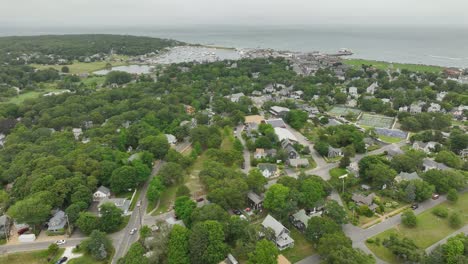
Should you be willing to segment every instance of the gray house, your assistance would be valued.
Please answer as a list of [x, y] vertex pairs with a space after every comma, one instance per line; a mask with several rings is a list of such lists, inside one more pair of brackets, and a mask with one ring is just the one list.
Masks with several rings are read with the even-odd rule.
[[129, 209], [131, 202], [130, 200], [123, 198], [105, 198], [101, 200], [98, 205], [99, 210], [102, 205], [106, 203], [111, 203], [121, 210], [123, 215], [128, 215], [132, 212], [129, 212]]
[[248, 203], [252, 210], [259, 210], [263, 209], [263, 205], [264, 197], [263, 195], [259, 195], [251, 191], [247, 194], [248, 198]]
[[339, 148], [334, 148], [330, 146], [329, 145], [328, 154], [328, 158], [334, 158], [339, 156], [343, 156], [342, 150]]
[[270, 215], [267, 215], [267, 216], [262, 223], [263, 228], [268, 229], [266, 228], [270, 228], [274, 231], [275, 237], [274, 241], [280, 251], [294, 246], [294, 241], [290, 236], [290, 231], [274, 218]]
[[416, 172], [410, 173], [404, 172], [400, 172], [395, 178], [394, 180], [398, 183], [402, 182], [403, 181], [409, 181], [414, 180], [421, 179], [417, 173]]
[[51, 232], [58, 232], [65, 231], [62, 229], [64, 229], [67, 223], [67, 218], [66, 213], [61, 210], [57, 210], [59, 211], [56, 211], [52, 218], [49, 220], [48, 225], [48, 231]]

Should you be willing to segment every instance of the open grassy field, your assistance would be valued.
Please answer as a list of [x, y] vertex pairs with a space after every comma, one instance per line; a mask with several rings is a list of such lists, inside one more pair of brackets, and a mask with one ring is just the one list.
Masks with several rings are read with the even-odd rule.
[[328, 111], [331, 115], [338, 116], [344, 116], [348, 113], [350, 112], [357, 116], [361, 113], [361, 110], [347, 107], [335, 106], [329, 111]]
[[44, 69], [53, 68], [59, 71], [61, 71], [62, 67], [64, 66], [68, 66], [71, 74], [92, 73], [92, 72], [104, 69], [107, 63], [109, 63], [113, 66], [120, 66], [128, 64], [124, 61], [102, 61], [90, 62], [88, 63], [75, 61], [73, 64], [65, 65], [49, 65], [33, 64], [30, 66], [40, 69]]
[[387, 143], [397, 143], [403, 140], [405, 139], [400, 138], [387, 136], [383, 135], [379, 135], [378, 138]]
[[346, 169], [337, 167], [338, 168], [334, 168], [329, 171], [330, 176], [335, 177], [341, 176], [346, 174], [347, 172], [347, 170]]
[[410, 71], [421, 72], [429, 72], [438, 73], [442, 71], [443, 67], [438, 66], [426, 65], [414, 64], [394, 63], [379, 61], [359, 59], [346, 59], [342, 61], [348, 65], [356, 67], [361, 67], [362, 64], [371, 65], [378, 69], [386, 70], [392, 67], [395, 69], [405, 69]]
[[80, 257], [75, 259], [72, 259], [66, 263], [70, 264], [105, 264], [109, 262], [105, 261], [98, 261], [91, 257], [92, 256], [86, 255], [84, 255]]
[[[430, 246], [454, 232], [457, 230], [450, 227], [447, 219], [440, 218], [431, 213], [433, 209], [439, 207], [444, 207], [448, 209], [450, 214], [454, 212], [460, 212], [464, 219], [466, 225], [468, 222], [468, 192], [460, 195], [459, 199], [457, 203], [445, 202], [431, 209], [425, 211], [417, 216], [418, 224], [416, 228], [410, 228], [400, 225], [385, 231], [372, 238], [374, 240], [378, 237], [381, 241], [393, 234], [400, 236], [405, 236], [413, 240], [418, 247], [424, 249]], [[380, 258], [390, 263], [398, 263], [398, 262], [391, 252], [386, 248], [380, 245], [377, 245], [373, 243], [366, 243], [370, 250], [371, 250]]]
[[292, 263], [298, 262], [299, 261], [307, 257], [316, 253], [314, 248], [312, 244], [305, 239], [304, 235], [294, 228], [292, 228], [291, 231], [291, 236], [294, 240], [294, 247], [282, 251], [281, 254], [282, 254]]
[[62, 255], [65, 249], [59, 249], [59, 250], [55, 257], [48, 261], [48, 254], [47, 250], [25, 252], [10, 254], [0, 256], [0, 263], [3, 264], [42, 264], [55, 263]]

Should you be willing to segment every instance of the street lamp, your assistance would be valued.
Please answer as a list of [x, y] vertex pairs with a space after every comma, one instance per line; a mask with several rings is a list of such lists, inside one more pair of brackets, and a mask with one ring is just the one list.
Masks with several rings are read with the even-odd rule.
[[348, 175], [349, 174], [347, 174], [340, 176], [339, 179], [342, 179], [343, 185], [342, 193], [344, 193], [344, 187], [345, 189], [344, 181], [346, 177], [347, 179]]

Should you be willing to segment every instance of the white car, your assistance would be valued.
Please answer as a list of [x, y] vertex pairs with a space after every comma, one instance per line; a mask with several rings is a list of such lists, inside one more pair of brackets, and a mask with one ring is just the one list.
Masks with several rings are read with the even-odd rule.
[[66, 244], [66, 240], [57, 240], [56, 243], [58, 245], [62, 245]]
[[135, 234], [137, 230], [137, 228], [133, 228], [132, 230], [131, 228], [130, 235], [131, 235]]

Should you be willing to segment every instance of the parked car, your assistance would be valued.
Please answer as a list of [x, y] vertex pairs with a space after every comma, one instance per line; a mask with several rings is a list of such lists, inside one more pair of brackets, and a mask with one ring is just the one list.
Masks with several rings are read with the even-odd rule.
[[201, 197], [197, 199], [196, 198], [196, 202], [202, 202], [205, 200], [203, 199], [205, 198]]
[[26, 227], [22, 228], [17, 231], [18, 235], [21, 235], [28, 231], [29, 231], [29, 227]]
[[245, 165], [244, 161], [241, 165], [241, 168], [244, 169], [245, 169]]
[[411, 207], [414, 211], [415, 210], [420, 206], [416, 203], [415, 203], [414, 204], [413, 203]]
[[433, 194], [432, 197], [433, 200], [437, 200], [440, 196], [439, 194]]
[[60, 240], [57, 240], [56, 243], [58, 245], [62, 245], [66, 244], [66, 240], [62, 240], [64, 239]]
[[233, 209], [233, 211], [232, 209], [233, 213], [237, 215], [241, 215], [243, 213], [241, 211], [237, 209]]
[[139, 200], [136, 205], [138, 207], [142, 206], [141, 205], [141, 200]]
[[69, 259], [67, 257], [63, 257], [57, 261], [56, 264], [60, 264], [64, 263]]
[[137, 230], [137, 228], [133, 228], [132, 230], [131, 228], [130, 235], [131, 235], [135, 234]]

